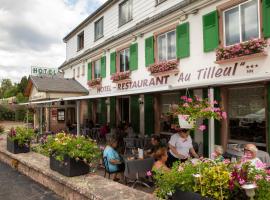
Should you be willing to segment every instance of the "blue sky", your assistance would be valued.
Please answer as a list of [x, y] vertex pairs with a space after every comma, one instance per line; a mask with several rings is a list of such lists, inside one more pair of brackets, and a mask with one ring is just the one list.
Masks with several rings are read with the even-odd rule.
[[65, 59], [65, 45], [61, 39], [74, 28], [84, 19], [107, 0], [0, 0], [0, 80], [4, 78], [10, 78], [14, 82], [18, 82], [23, 75], [29, 75], [31, 66], [52, 67], [57, 68]]

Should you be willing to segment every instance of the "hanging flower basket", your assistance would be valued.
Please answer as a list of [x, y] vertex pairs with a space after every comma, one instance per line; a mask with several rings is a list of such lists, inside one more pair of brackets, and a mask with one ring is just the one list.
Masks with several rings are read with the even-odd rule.
[[178, 74], [179, 71], [177, 67], [178, 66], [178, 62], [177, 60], [173, 60], [171, 61], [166, 61], [154, 64], [149, 66], [148, 69], [148, 70], [151, 74], [152, 75], [157, 76], [162, 74], [163, 76], [164, 74], [165, 73], [171, 74], [173, 73]]
[[249, 55], [256, 54], [264, 53], [265, 51], [265, 49], [268, 45], [267, 41], [263, 39], [253, 39], [246, 42], [241, 43], [228, 47], [222, 47], [217, 49], [216, 52], [216, 61], [217, 63], [222, 61], [227, 60], [233, 59]]
[[87, 83], [89, 87], [97, 87], [101, 85], [102, 78], [98, 78], [88, 81], [88, 83]]
[[216, 101], [210, 102], [208, 98], [202, 99], [196, 96], [192, 97], [182, 96], [181, 95], [180, 102], [176, 107], [176, 105], [172, 106], [173, 108], [171, 112], [172, 112], [174, 116], [178, 117], [180, 128], [190, 129], [194, 129], [198, 126], [198, 129], [202, 131], [206, 129], [206, 125], [196, 123], [198, 119], [207, 119], [214, 118], [215, 120], [219, 120], [226, 119], [227, 115], [222, 109], [223, 108], [218, 107], [218, 102]]
[[111, 79], [114, 83], [118, 83], [122, 81], [129, 81], [130, 79], [130, 73], [131, 75], [130, 71], [126, 71], [124, 72], [118, 72], [112, 75], [111, 74]]

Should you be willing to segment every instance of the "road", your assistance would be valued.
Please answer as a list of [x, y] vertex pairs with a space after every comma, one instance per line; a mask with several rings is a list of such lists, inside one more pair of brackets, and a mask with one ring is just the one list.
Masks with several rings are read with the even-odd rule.
[[33, 181], [29, 178], [24, 175], [20, 174], [20, 173], [9, 166], [1, 162], [0, 163], [0, 200], [60, 200], [62, 199], [53, 192], [39, 184]]

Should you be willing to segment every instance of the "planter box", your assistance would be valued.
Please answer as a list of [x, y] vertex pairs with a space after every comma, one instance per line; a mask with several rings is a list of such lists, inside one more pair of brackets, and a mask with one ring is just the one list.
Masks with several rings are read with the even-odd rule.
[[179, 71], [179, 69], [175, 69], [171, 70], [162, 72], [152, 73], [150, 74], [153, 76], [158, 76], [173, 75], [178, 75]]
[[225, 64], [230, 62], [234, 62], [244, 60], [248, 60], [257, 58], [262, 57], [264, 57], [268, 55], [267, 52], [263, 52], [259, 53], [247, 55], [242, 56], [228, 59], [223, 60], [215, 61], [216, 64]]
[[188, 129], [192, 129], [194, 126], [194, 121], [190, 122], [187, 120], [185, 119], [189, 117], [189, 115], [178, 115], [179, 124], [180, 128]]
[[28, 153], [30, 150], [30, 142], [28, 142], [28, 146], [24, 145], [23, 146], [19, 146], [18, 142], [17, 140], [13, 141], [8, 137], [7, 138], [7, 150], [12, 153], [15, 154], [24, 153]]
[[73, 158], [68, 157], [70, 156], [65, 156], [63, 161], [62, 162], [57, 160], [52, 156], [50, 156], [50, 168], [55, 171], [56, 171], [61, 174], [68, 177], [78, 176], [83, 175], [89, 173], [89, 165], [80, 160], [78, 161], [77, 161]]
[[131, 82], [131, 78], [127, 78], [125, 79], [124, 79], [116, 81], [111, 81], [114, 83], [118, 84], [122, 83]]
[[205, 197], [202, 197], [200, 194], [192, 192], [186, 192], [179, 190], [178, 190], [172, 195], [171, 199], [173, 200], [177, 200], [181, 199], [186, 200], [213, 200], [213, 199]]

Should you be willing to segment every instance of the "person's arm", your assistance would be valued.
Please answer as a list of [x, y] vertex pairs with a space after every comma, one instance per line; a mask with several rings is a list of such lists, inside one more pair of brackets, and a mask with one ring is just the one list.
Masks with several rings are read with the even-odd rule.
[[121, 161], [114, 159], [112, 159], [108, 161], [111, 162], [109, 163], [116, 165], [121, 164]]
[[193, 147], [191, 148], [190, 149], [190, 153], [191, 153], [193, 157], [198, 158], [199, 158], [198, 154], [196, 153]]
[[185, 159], [187, 158], [183, 155], [177, 152], [176, 147], [175, 147], [170, 144], [169, 145], [170, 150], [174, 153], [172, 154], [176, 155], [179, 159]]

